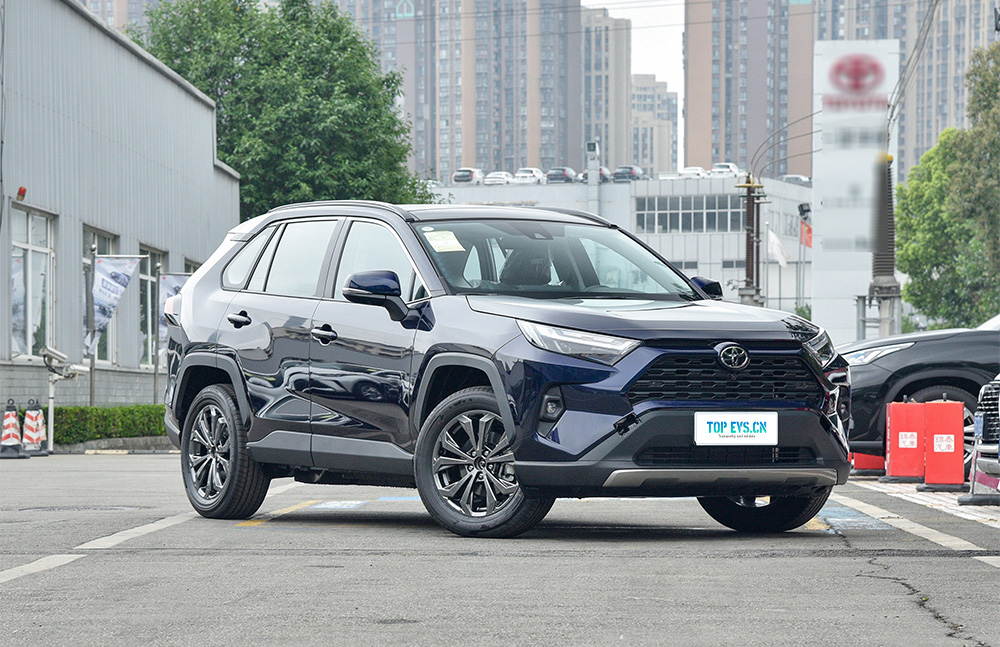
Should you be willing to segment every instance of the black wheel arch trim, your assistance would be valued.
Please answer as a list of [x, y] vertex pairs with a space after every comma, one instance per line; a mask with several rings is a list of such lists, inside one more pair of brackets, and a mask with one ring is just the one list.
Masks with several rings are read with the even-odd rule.
[[183, 426], [181, 406], [184, 400], [192, 370], [198, 367], [207, 367], [221, 370], [228, 374], [232, 386], [235, 393], [239, 410], [244, 426], [249, 429], [251, 422], [251, 410], [242, 373], [235, 359], [215, 353], [203, 352], [195, 352], [185, 356], [178, 369], [177, 389], [172, 402], [172, 411], [180, 426]]
[[517, 427], [501, 374], [495, 363], [486, 357], [456, 352], [441, 352], [431, 357], [425, 364], [414, 404], [411, 410], [411, 423], [417, 434], [425, 415], [424, 406], [427, 400], [429, 386], [436, 371], [442, 368], [456, 365], [481, 370], [486, 374], [497, 401], [505, 431], [511, 439], [515, 439]]
[[[894, 402], [900, 394], [909, 387], [919, 382], [932, 382], [936, 380], [949, 380], [976, 381], [972, 376], [980, 376], [982, 380], [981, 385], [989, 382], [994, 376], [974, 368], [965, 370], [953, 369], [936, 369], [917, 372], [906, 376], [898, 381], [886, 395], [885, 402]], [[978, 388], [971, 395], [978, 397]]]

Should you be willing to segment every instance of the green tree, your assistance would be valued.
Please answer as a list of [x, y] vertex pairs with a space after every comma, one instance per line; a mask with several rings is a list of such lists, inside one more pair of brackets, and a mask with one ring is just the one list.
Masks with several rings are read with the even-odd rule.
[[241, 173], [241, 220], [253, 217], [281, 204], [322, 199], [368, 199], [399, 203], [429, 202], [433, 195], [405, 165], [410, 151], [409, 126], [395, 106], [402, 89], [399, 72], [381, 73], [374, 45], [357, 29], [351, 19], [327, 1], [315, 6], [310, 0], [281, 0], [274, 8], [261, 7], [256, 0], [179, 0], [159, 5], [148, 13], [148, 31], [131, 34], [142, 46], [216, 102], [218, 157]]
[[937, 145], [922, 156], [918, 165], [912, 169], [906, 185], [897, 188], [897, 266], [911, 278], [902, 291], [904, 299], [934, 322], [933, 326], [973, 326], [1000, 312], [1000, 140], [1000, 46], [999, 42], [973, 53], [966, 79], [968, 95], [967, 108], [970, 124], [969, 130], [946, 130], [939, 137]]
[[996, 303], [996, 299], [984, 299], [984, 291], [994, 283], [982, 269], [978, 254], [972, 253], [979, 247], [974, 220], [955, 206], [951, 196], [954, 177], [964, 171], [965, 139], [955, 129], [948, 129], [940, 135], [937, 145], [922, 156], [918, 165], [912, 171], [906, 185], [897, 188], [898, 201], [896, 210], [897, 244], [896, 258], [899, 269], [910, 276], [903, 289], [904, 299], [929, 318], [954, 326], [968, 326], [977, 324], [995, 313], [983, 312], [983, 308]]

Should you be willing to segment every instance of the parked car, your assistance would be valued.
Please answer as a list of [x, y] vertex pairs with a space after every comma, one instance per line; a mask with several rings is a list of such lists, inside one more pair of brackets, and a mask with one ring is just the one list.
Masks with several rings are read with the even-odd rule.
[[462, 536], [506, 537], [523, 533], [543, 519], [557, 497], [618, 496], [695, 496], [712, 518], [741, 532], [778, 532], [802, 525], [818, 512], [834, 487], [848, 478], [847, 430], [849, 393], [847, 366], [822, 328], [788, 313], [722, 302], [719, 282], [687, 278], [637, 238], [593, 214], [530, 208], [439, 205], [398, 206], [345, 200], [285, 206], [236, 226], [216, 252], [165, 306], [169, 332], [165, 422], [169, 438], [178, 446], [185, 492], [197, 513], [210, 518], [247, 518], [260, 508], [272, 479], [288, 477], [307, 483], [416, 487], [427, 511], [440, 525]]
[[646, 177], [642, 168], [638, 166], [629, 165], [617, 166], [612, 177], [615, 182], [625, 182], [643, 179]]
[[514, 175], [514, 183], [521, 184], [541, 184], [545, 182], [546, 178], [545, 174], [540, 169], [532, 167], [525, 167], [523, 168], [519, 168]]
[[743, 173], [736, 164], [731, 162], [718, 162], [713, 164], [712, 168], [708, 171], [708, 175], [712, 177], [735, 177]]
[[975, 427], [978, 437], [978, 459], [976, 463], [977, 470], [991, 478], [1000, 477], [1000, 428], [1000, 375], [998, 375], [981, 389], [978, 398], [978, 407], [975, 414]]
[[485, 177], [484, 184], [487, 185], [505, 185], [513, 183], [514, 177], [511, 173], [504, 171], [495, 171], [490, 173]]
[[787, 174], [780, 176], [780, 180], [785, 182], [807, 186], [812, 186], [812, 181], [810, 177], [797, 174]]
[[965, 405], [966, 465], [970, 462], [973, 443], [973, 417], [980, 388], [1000, 372], [1000, 314], [974, 329], [955, 329], [919, 332], [845, 344], [837, 349], [851, 366], [853, 427], [849, 435], [852, 451], [872, 455], [885, 455], [885, 426], [886, 404], [893, 402], [959, 401]]
[[546, 172], [546, 181], [549, 183], [556, 183], [560, 182], [567, 183], [573, 183], [576, 179], [576, 173], [571, 167], [555, 167]]
[[682, 168], [678, 173], [679, 178], [702, 178], [709, 177], [709, 173], [702, 167], [692, 166]]
[[484, 176], [482, 169], [467, 167], [460, 168], [453, 174], [452, 179], [453, 183], [468, 183], [480, 185], [483, 184]]
[[[607, 167], [599, 167], [599, 178], [600, 182], [609, 182], [613, 180], [613, 175]], [[577, 176], [579, 181], [585, 183], [588, 181], [588, 170], [585, 169]]]

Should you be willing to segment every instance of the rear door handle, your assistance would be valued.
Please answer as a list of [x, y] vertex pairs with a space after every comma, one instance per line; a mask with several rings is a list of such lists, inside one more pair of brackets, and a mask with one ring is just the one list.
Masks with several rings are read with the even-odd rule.
[[238, 329], [244, 326], [249, 325], [252, 321], [245, 310], [238, 313], [232, 313], [227, 315], [227, 319], [234, 327]]
[[326, 345], [336, 340], [339, 337], [329, 324], [324, 324], [320, 327], [316, 327], [311, 330], [311, 334], [321, 345]]

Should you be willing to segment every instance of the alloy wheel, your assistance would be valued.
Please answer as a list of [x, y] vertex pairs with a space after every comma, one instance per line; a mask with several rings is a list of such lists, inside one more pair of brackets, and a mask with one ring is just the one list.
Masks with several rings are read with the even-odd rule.
[[208, 404], [199, 411], [191, 430], [191, 435], [188, 447], [188, 459], [191, 481], [200, 497], [207, 501], [211, 501], [219, 497], [224, 490], [229, 478], [232, 455], [231, 436], [229, 425], [222, 411], [214, 404]]

